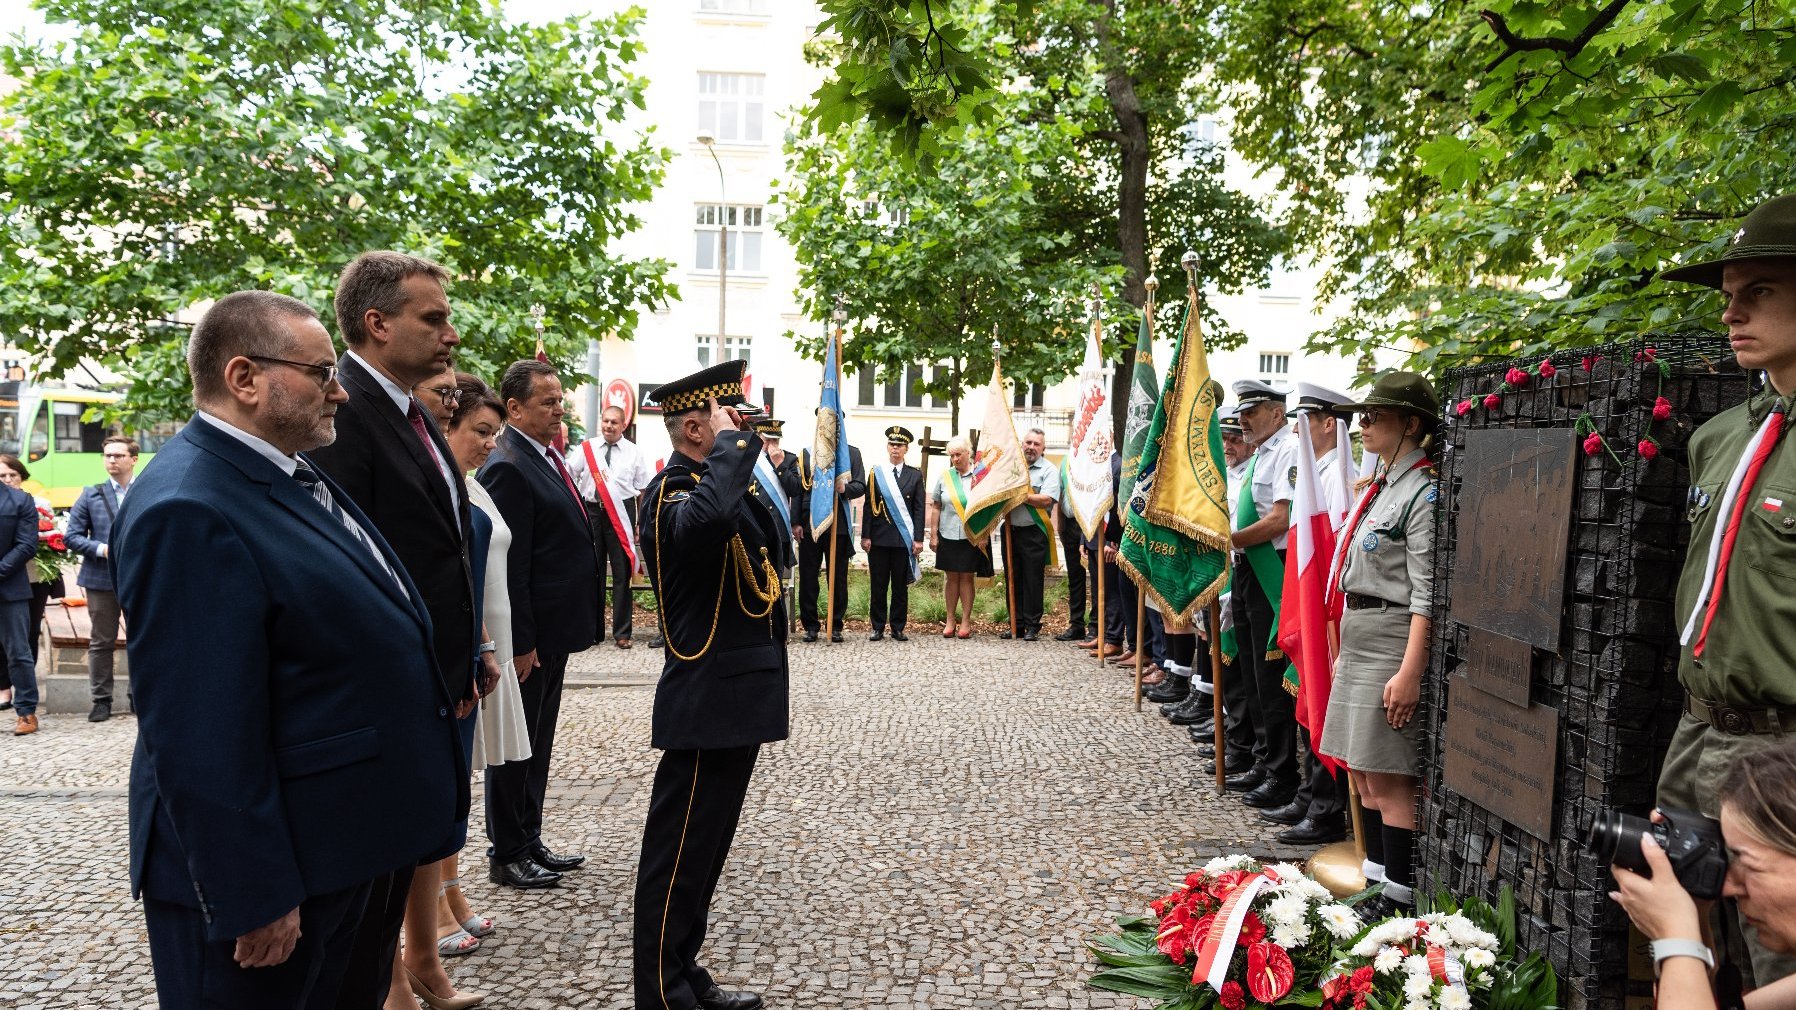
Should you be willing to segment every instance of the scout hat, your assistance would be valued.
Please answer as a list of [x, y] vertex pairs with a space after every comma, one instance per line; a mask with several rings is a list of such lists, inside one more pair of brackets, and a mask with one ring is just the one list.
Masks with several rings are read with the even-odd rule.
[[1339, 405], [1338, 411], [1357, 413], [1376, 408], [1400, 408], [1420, 416], [1425, 421], [1425, 431], [1439, 428], [1441, 409], [1439, 399], [1429, 381], [1418, 373], [1391, 370], [1377, 380], [1368, 395], [1360, 402]]
[[1720, 288], [1724, 266], [1733, 261], [1768, 258], [1796, 258], [1796, 195], [1784, 195], [1767, 200], [1750, 213], [1732, 236], [1726, 249], [1719, 257], [1678, 267], [1661, 273], [1661, 279], [1694, 283], [1713, 288]]
[[906, 428], [894, 425], [885, 430], [885, 436], [888, 443], [906, 445], [912, 444], [915, 440], [914, 435]]
[[783, 436], [783, 421], [770, 418], [763, 418], [755, 420], [752, 427], [765, 439], [778, 440]]
[[1312, 383], [1300, 381], [1296, 385], [1298, 401], [1292, 411], [1299, 413], [1329, 413], [1344, 417], [1347, 413], [1339, 408], [1351, 402], [1351, 397], [1337, 391]]
[[672, 416], [704, 408], [710, 399], [716, 398], [720, 405], [732, 407], [745, 416], [762, 414], [761, 408], [748, 402], [744, 394], [744, 377], [748, 363], [743, 360], [727, 360], [656, 387], [650, 394], [651, 399], [660, 405], [665, 415]]
[[1261, 403], [1270, 402], [1285, 403], [1287, 394], [1260, 380], [1244, 379], [1233, 383], [1232, 388], [1237, 400], [1237, 412], [1244, 411]]

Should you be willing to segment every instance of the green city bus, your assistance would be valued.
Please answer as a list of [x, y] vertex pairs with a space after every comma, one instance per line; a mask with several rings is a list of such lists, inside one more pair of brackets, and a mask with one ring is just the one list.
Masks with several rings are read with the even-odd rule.
[[[120, 395], [111, 392], [40, 386], [15, 380], [0, 382], [0, 451], [18, 456], [32, 473], [23, 488], [60, 510], [71, 507], [83, 487], [106, 479], [101, 452], [103, 438], [117, 430], [99, 421], [83, 419], [90, 407], [116, 402]], [[139, 469], [178, 429], [178, 425], [168, 424], [132, 434], [141, 447]]]

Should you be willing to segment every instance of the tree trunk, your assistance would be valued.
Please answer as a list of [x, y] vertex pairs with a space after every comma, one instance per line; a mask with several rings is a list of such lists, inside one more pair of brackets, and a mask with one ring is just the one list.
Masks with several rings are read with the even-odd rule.
[[[1119, 167], [1117, 236], [1120, 260], [1125, 269], [1123, 297], [1138, 308], [1146, 304], [1145, 280], [1148, 274], [1147, 241], [1147, 179], [1151, 158], [1148, 122], [1137, 95], [1130, 68], [1121, 64], [1108, 67], [1105, 82], [1106, 97], [1117, 123], [1120, 140], [1118, 144]], [[1135, 357], [1132, 339], [1127, 345], [1112, 381], [1111, 402], [1113, 426], [1119, 440], [1125, 433], [1124, 422]], [[1112, 54], [1111, 59], [1122, 59], [1108, 46], [1112, 23], [1116, 16], [1114, 0], [1103, 0], [1106, 12], [1097, 25], [1101, 51]]]
[[964, 393], [962, 360], [958, 357], [951, 358], [952, 370], [951, 378], [953, 392], [951, 398], [951, 436], [959, 434], [962, 397]]

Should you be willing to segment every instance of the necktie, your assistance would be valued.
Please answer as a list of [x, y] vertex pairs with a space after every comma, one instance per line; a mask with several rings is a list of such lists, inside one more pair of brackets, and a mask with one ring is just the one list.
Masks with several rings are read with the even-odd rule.
[[1788, 417], [1785, 405], [1779, 401], [1749, 446], [1745, 457], [1745, 470], [1737, 488], [1731, 486], [1722, 504], [1727, 519], [1717, 548], [1712, 554], [1712, 591], [1707, 596], [1706, 608], [1698, 601], [1703, 614], [1700, 628], [1692, 648], [1693, 657], [1700, 658], [1706, 645], [1706, 639], [1719, 607], [1738, 530], [1749, 507], [1753, 486], [1788, 426]]
[[897, 486], [901, 472], [901, 468], [897, 466], [892, 467], [894, 486]]
[[587, 515], [584, 504], [565, 465], [553, 449], [545, 449], [545, 454], [560, 477], [583, 516]]
[[327, 486], [322, 483], [317, 473], [304, 458], [296, 458], [296, 468], [293, 478], [303, 488], [343, 526], [352, 539], [368, 551], [375, 559], [378, 565], [403, 587], [397, 576], [388, 565], [385, 559], [367, 538], [364, 532], [336, 503]]
[[615, 447], [615, 443], [607, 443], [605, 447], [605, 460], [608, 471], [612, 465], [613, 455], [613, 451]]
[[440, 468], [442, 464], [439, 454], [430, 436], [418, 401], [413, 397], [409, 402], [406, 416], [416, 434], [427, 450], [433, 462]]

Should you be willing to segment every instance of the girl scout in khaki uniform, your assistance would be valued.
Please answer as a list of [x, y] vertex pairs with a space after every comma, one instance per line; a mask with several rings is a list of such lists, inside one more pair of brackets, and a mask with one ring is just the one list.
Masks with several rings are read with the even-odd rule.
[[1379, 459], [1377, 474], [1358, 499], [1343, 528], [1330, 572], [1329, 592], [1344, 603], [1339, 653], [1319, 751], [1346, 764], [1365, 808], [1368, 877], [1385, 880], [1384, 907], [1367, 912], [1373, 919], [1413, 904], [1413, 844], [1418, 784], [1418, 725], [1413, 719], [1430, 647], [1436, 488], [1432, 455], [1440, 402], [1425, 378], [1415, 373], [1393, 372], [1377, 382], [1364, 402], [1339, 408], [1361, 414], [1363, 447]]

